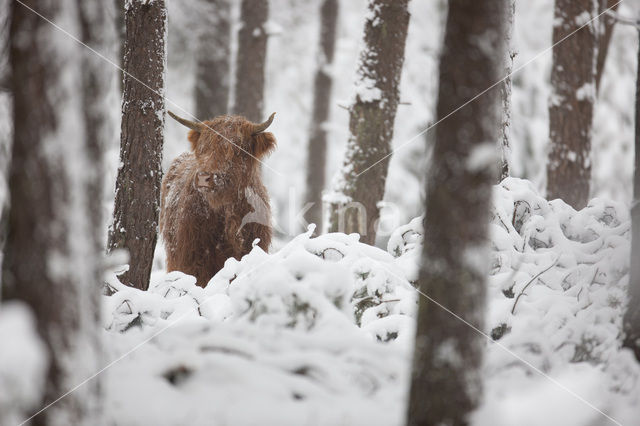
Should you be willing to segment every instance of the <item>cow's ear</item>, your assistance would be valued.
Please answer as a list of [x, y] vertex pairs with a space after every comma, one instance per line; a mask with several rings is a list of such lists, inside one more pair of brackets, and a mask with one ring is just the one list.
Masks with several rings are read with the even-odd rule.
[[276, 145], [276, 140], [273, 134], [269, 132], [263, 132], [252, 136], [253, 138], [254, 155], [258, 158], [260, 158], [269, 154], [275, 149]]
[[201, 133], [193, 130], [190, 130], [187, 137], [191, 144], [192, 150], [195, 152], [198, 144]]

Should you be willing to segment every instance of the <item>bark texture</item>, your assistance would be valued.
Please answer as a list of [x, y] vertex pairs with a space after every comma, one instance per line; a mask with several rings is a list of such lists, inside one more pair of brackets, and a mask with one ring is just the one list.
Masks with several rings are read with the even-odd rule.
[[332, 83], [332, 78], [329, 68], [333, 62], [335, 46], [338, 11], [338, 0], [324, 0], [321, 7], [320, 39], [317, 66], [314, 83], [314, 100], [310, 130], [307, 161], [306, 190], [306, 203], [313, 203], [306, 216], [307, 222], [317, 224], [316, 233], [320, 234], [323, 223], [322, 218], [323, 207], [322, 202], [322, 194], [325, 184], [325, 177], [327, 142], [327, 132], [324, 125], [329, 120]]
[[[32, 308], [40, 335], [46, 344], [50, 361], [42, 404], [52, 402], [97, 370], [97, 341], [98, 313], [96, 304], [98, 252], [91, 229], [94, 225], [88, 192], [96, 180], [89, 172], [94, 157], [95, 141], [88, 140], [83, 112], [86, 107], [94, 111], [93, 97], [78, 94], [86, 88], [81, 74], [92, 71], [82, 68], [81, 47], [71, 40], [60, 36], [59, 31], [18, 2], [12, 2], [10, 61], [12, 68], [13, 113], [14, 133], [10, 179], [11, 206], [3, 278], [7, 298], [20, 299]], [[31, 424], [44, 425], [97, 424], [97, 386], [94, 382], [81, 391], [71, 393], [35, 417]], [[99, 9], [99, 1], [83, 1], [82, 11], [75, 1], [33, 1], [25, 1], [26, 5], [55, 22], [61, 20], [76, 28], [81, 27], [86, 14]]]
[[126, 34], [124, 64], [125, 71], [121, 130], [120, 167], [117, 175], [113, 224], [110, 232], [109, 249], [127, 249], [130, 257], [129, 270], [120, 277], [123, 283], [146, 290], [148, 286], [157, 234], [162, 172], [161, 168], [164, 121], [164, 82], [166, 50], [165, 39], [167, 20], [166, 8], [163, 0], [151, 2], [128, 2], [125, 12]]
[[632, 227], [631, 270], [628, 291], [628, 305], [623, 320], [623, 329], [625, 336], [623, 344], [624, 346], [633, 350], [637, 360], [640, 361], [640, 262], [637, 261], [640, 259], [640, 30], [639, 32], [638, 61], [636, 86], [635, 123], [635, 163], [634, 176], [633, 199], [631, 211]]
[[356, 232], [361, 234], [363, 242], [370, 244], [375, 242], [376, 228], [379, 215], [378, 204], [383, 198], [391, 150], [394, 121], [399, 100], [399, 86], [404, 58], [404, 52], [409, 20], [408, 0], [369, 0], [368, 16], [365, 22], [364, 40], [365, 46], [360, 56], [356, 80], [356, 97], [350, 108], [350, 133], [344, 162], [335, 190], [339, 195], [338, 200], [331, 205], [330, 230], [351, 233]]
[[499, 156], [500, 154], [498, 177], [498, 183], [510, 176], [511, 164], [511, 144], [510, 140], [511, 118], [511, 102], [512, 84], [511, 75], [513, 67], [513, 60], [516, 56], [515, 49], [512, 39], [515, 8], [515, 0], [508, 0], [507, 5], [504, 11], [504, 25], [505, 43], [506, 47], [504, 59], [504, 79], [501, 85], [502, 115], [502, 125], [499, 145], [500, 149]]
[[[469, 425], [469, 415], [478, 405], [482, 392], [480, 374], [484, 337], [433, 301], [442, 305], [479, 329], [483, 329], [488, 255], [487, 234], [491, 194], [496, 168], [492, 158], [480, 164], [470, 160], [478, 150], [495, 151], [493, 141], [498, 140], [500, 125], [500, 92], [498, 88], [488, 92], [436, 126], [436, 139], [427, 184], [426, 215], [424, 221], [425, 238], [418, 284], [421, 292], [428, 296], [420, 298], [408, 415], [408, 425]], [[495, 82], [503, 71], [503, 14], [506, 0], [494, 1], [459, 0], [450, 3], [439, 73], [440, 82], [436, 118], [441, 118]]]
[[[586, 206], [589, 197], [591, 170], [591, 145], [593, 110], [596, 92], [596, 71], [598, 30], [596, 24], [589, 24], [553, 48], [553, 61], [551, 74], [552, 94], [549, 104], [550, 146], [547, 168], [547, 197], [551, 199], [560, 198], [575, 208], [580, 209]], [[553, 44], [558, 42], [597, 15], [598, 7], [598, 0], [556, 0], [554, 13]]]
[[244, 115], [248, 120], [256, 122], [262, 120], [262, 114], [264, 103], [264, 92], [266, 53], [268, 35], [264, 26], [268, 18], [269, 10], [268, 0], [242, 0], [241, 7], [241, 27], [238, 34], [238, 48], [236, 59], [233, 114]]
[[207, 6], [201, 33], [199, 37], [197, 54], [195, 94], [196, 116], [201, 121], [208, 120], [227, 113], [230, 87], [230, 56], [231, 6], [229, 0], [203, 0]]

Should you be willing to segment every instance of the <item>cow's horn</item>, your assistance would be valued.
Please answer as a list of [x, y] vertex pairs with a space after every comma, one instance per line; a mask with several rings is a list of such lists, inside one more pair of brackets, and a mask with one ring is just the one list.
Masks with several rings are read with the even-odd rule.
[[262, 132], [268, 128], [271, 124], [275, 115], [275, 112], [271, 114], [271, 116], [265, 122], [257, 124], [253, 123], [252, 124], [252, 130], [251, 135], [255, 135]]
[[177, 121], [183, 125], [197, 132], [201, 132], [203, 127], [203, 125], [199, 123], [193, 121], [187, 120], [176, 115], [170, 111], [167, 111], [170, 116]]

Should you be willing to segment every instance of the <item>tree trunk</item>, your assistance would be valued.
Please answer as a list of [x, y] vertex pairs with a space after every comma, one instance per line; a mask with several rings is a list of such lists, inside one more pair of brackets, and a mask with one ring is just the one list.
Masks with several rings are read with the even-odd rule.
[[501, 85], [502, 115], [502, 121], [500, 139], [500, 156], [498, 176], [498, 183], [510, 176], [511, 166], [511, 146], [510, 139], [511, 117], [511, 102], [512, 84], [511, 75], [513, 67], [513, 60], [516, 54], [512, 38], [515, 9], [515, 0], [508, 0], [508, 4], [505, 8], [504, 20], [505, 30], [504, 29], [506, 47], [504, 61], [504, 66], [505, 78]]
[[231, 6], [228, 0], [205, 0], [207, 7], [207, 15], [204, 19], [202, 32], [199, 37], [197, 55], [195, 93], [196, 117], [203, 121], [227, 113], [229, 95], [230, 73], [230, 55]]
[[122, 108], [120, 163], [117, 177], [113, 223], [110, 232], [109, 249], [128, 249], [130, 258], [128, 271], [120, 277], [123, 283], [144, 290], [148, 288], [149, 280], [157, 236], [162, 171], [161, 167], [164, 123], [164, 86], [166, 49], [165, 38], [167, 16], [164, 0], [157, 0], [153, 2], [127, 2], [128, 7], [125, 11], [126, 33], [124, 64], [125, 75]]
[[[8, 180], [8, 172], [10, 163], [11, 151], [12, 131], [10, 121], [12, 117], [11, 109], [11, 71], [9, 61], [9, 46], [10, 0], [0, 0], [0, 107], [2, 118], [0, 121], [0, 193], [4, 194], [0, 198], [0, 271], [2, 266], [3, 253], [8, 230], [8, 223], [9, 203], [7, 191], [5, 190]], [[0, 277], [0, 302], [3, 298], [2, 291], [2, 282]]]
[[[596, 91], [597, 32], [596, 25], [588, 25], [553, 48], [553, 62], [551, 74], [552, 92], [549, 109], [549, 133], [551, 146], [547, 167], [547, 197], [551, 199], [560, 198], [578, 210], [585, 207], [589, 198], [591, 167], [590, 159], [593, 111]], [[597, 2], [593, 0], [556, 0], [554, 17], [553, 42], [555, 44], [597, 15]]]
[[[87, 169], [86, 192], [86, 209], [89, 215], [90, 231], [90, 239], [95, 255], [86, 261], [96, 260], [92, 266], [93, 280], [84, 284], [90, 288], [90, 305], [93, 309], [95, 323], [100, 325], [101, 296], [103, 285], [103, 254], [105, 250], [105, 239], [102, 204], [105, 172], [103, 154], [109, 143], [109, 129], [113, 124], [110, 119], [108, 97], [111, 72], [116, 72], [118, 77], [122, 75], [120, 71], [105, 66], [104, 60], [91, 52], [85, 49], [82, 58], [82, 101], [83, 123], [88, 159], [90, 165]], [[113, 15], [113, 3], [100, 0], [89, 1], [76, 0], [79, 13], [82, 42], [99, 51], [106, 51], [115, 38], [113, 22], [108, 19]], [[101, 397], [100, 381], [92, 381], [85, 385], [91, 387], [91, 392]], [[95, 334], [96, 346], [102, 346], [98, 334]], [[97, 356], [94, 361], [98, 362], [103, 357]]]
[[399, 86], [404, 58], [404, 52], [409, 20], [408, 0], [369, 0], [369, 13], [365, 22], [364, 49], [360, 54], [356, 80], [356, 96], [350, 107], [350, 135], [347, 145], [346, 156], [336, 185], [331, 207], [330, 228], [332, 232], [361, 233], [363, 242], [370, 244], [375, 242], [376, 228], [379, 215], [378, 204], [383, 198], [390, 156], [394, 121], [399, 99]]
[[310, 130], [307, 161], [306, 190], [306, 203], [313, 203], [307, 214], [307, 222], [317, 224], [316, 234], [320, 234], [323, 223], [322, 218], [323, 207], [322, 202], [322, 191], [325, 185], [325, 176], [327, 141], [327, 134], [325, 125], [329, 118], [332, 83], [332, 76], [329, 69], [333, 61], [335, 46], [338, 11], [338, 0], [324, 0], [321, 7], [320, 41], [314, 85], [314, 100]]
[[[30, 306], [37, 320], [38, 331], [48, 347], [49, 366], [43, 404], [52, 402], [96, 371], [99, 348], [97, 344], [98, 311], [96, 302], [99, 255], [94, 239], [91, 203], [99, 204], [100, 200], [90, 200], [88, 190], [95, 182], [95, 177], [89, 171], [95, 166], [95, 143], [85, 131], [84, 108], [97, 109], [91, 95], [82, 97], [78, 94], [86, 87], [82, 75], [93, 70], [84, 69], [80, 55], [81, 47], [23, 5], [12, 2], [10, 61], [12, 66], [13, 115], [14, 131], [10, 177], [11, 204], [6, 257], [3, 267], [3, 283], [8, 297], [20, 300]], [[95, 381], [88, 388], [72, 393], [33, 418], [33, 424], [52, 425], [93, 424], [97, 422], [97, 385]], [[24, 3], [55, 22], [63, 21], [81, 27], [78, 17], [90, 12], [99, 19], [95, 12], [100, 8], [97, 0], [90, 2], [84, 1], [81, 14], [75, 2], [38, 1], [32, 0]]]
[[238, 34], [238, 49], [236, 57], [236, 73], [235, 77], [233, 113], [241, 115], [254, 122], [261, 122], [263, 119], [264, 91], [266, 52], [268, 35], [264, 26], [268, 18], [269, 10], [268, 0], [242, 0], [241, 7], [241, 27]]
[[[596, 71], [596, 91], [599, 90], [601, 80], [612, 35], [615, 23], [615, 19], [605, 14], [599, 18], [600, 24], [599, 26], [601, 30], [599, 35], [597, 56]], [[608, 9], [615, 12], [620, 4], [620, 0], [600, 0], [599, 14]]]
[[[427, 184], [426, 215], [424, 221], [425, 238], [418, 283], [420, 291], [428, 297], [420, 298], [408, 415], [408, 425], [465, 425], [469, 423], [469, 414], [478, 406], [482, 391], [480, 372], [484, 339], [478, 332], [448, 312], [444, 307], [479, 329], [483, 329], [485, 305], [487, 267], [489, 254], [487, 236], [492, 185], [495, 178], [495, 156], [487, 155], [496, 152], [494, 142], [500, 135], [500, 93], [497, 88], [488, 92], [436, 126], [435, 144]], [[503, 70], [503, 15], [507, 0], [493, 1], [459, 0], [450, 3], [439, 73], [440, 83], [437, 108], [437, 119], [443, 117], [497, 81]], [[479, 44], [481, 38], [488, 44]]]
[[636, 102], [635, 107], [635, 162], [633, 196], [632, 209], [631, 207], [632, 230], [631, 243], [632, 241], [631, 256], [631, 267], [628, 291], [629, 298], [627, 308], [623, 321], [623, 327], [625, 336], [623, 346], [631, 349], [634, 353], [638, 361], [640, 361], [640, 262], [637, 261], [640, 259], [640, 30], [638, 33], [638, 58], [636, 88], [635, 98]]

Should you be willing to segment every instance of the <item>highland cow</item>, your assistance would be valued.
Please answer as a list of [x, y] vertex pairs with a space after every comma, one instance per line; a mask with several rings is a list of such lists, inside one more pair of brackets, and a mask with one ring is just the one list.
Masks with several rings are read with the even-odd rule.
[[166, 247], [167, 271], [178, 270], [196, 277], [198, 285], [204, 287], [212, 276], [220, 270], [229, 257], [239, 259], [251, 250], [255, 240], [259, 239], [258, 246], [267, 251], [272, 238], [271, 216], [268, 193], [261, 180], [261, 160], [275, 148], [276, 141], [272, 133], [264, 132], [271, 123], [275, 113], [264, 123], [254, 124], [239, 116], [223, 116], [201, 123], [189, 121], [169, 112], [170, 116], [190, 129], [188, 136], [191, 146], [191, 152], [184, 153], [174, 160], [162, 182], [160, 229]]

